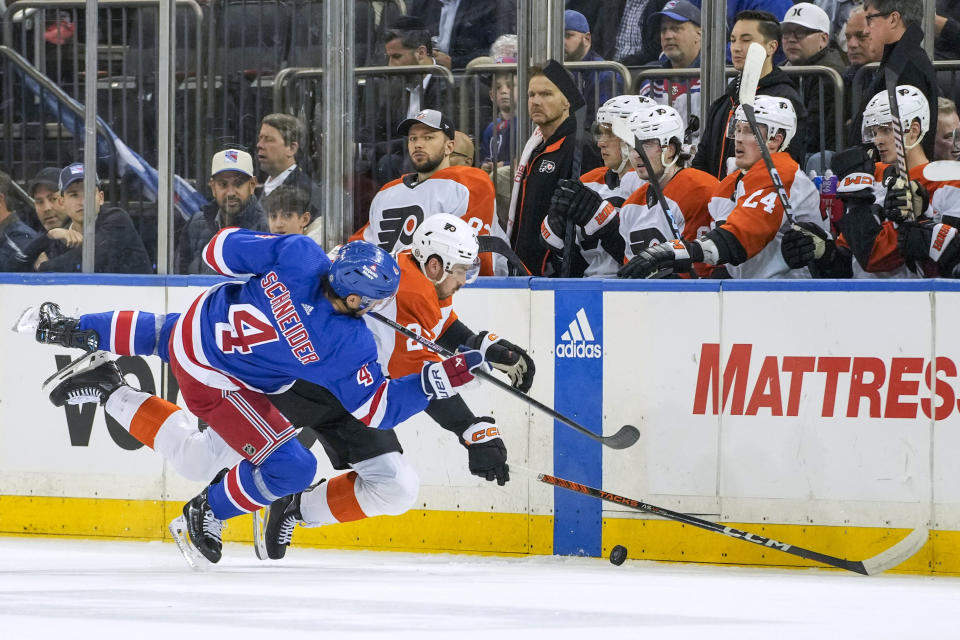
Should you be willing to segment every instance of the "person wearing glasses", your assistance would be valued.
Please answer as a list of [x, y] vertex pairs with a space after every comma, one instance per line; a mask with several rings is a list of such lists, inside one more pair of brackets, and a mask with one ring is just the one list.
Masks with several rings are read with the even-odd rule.
[[[823, 9], [807, 1], [795, 5], [788, 10], [781, 22], [783, 49], [788, 62], [786, 66], [820, 65], [831, 68], [843, 75], [847, 65], [844, 56], [830, 36], [831, 28], [829, 17]], [[817, 75], [804, 75], [799, 78], [799, 87], [808, 115], [804, 123], [807, 130], [808, 151], [835, 149], [838, 143], [833, 123], [838, 106], [834, 90], [827, 79]], [[823, 113], [819, 107], [823, 99]]]
[[473, 167], [475, 162], [475, 147], [470, 137], [465, 133], [461, 131], [455, 131], [454, 148], [450, 155], [450, 166], [460, 166]]
[[[886, 89], [885, 71], [888, 67], [896, 72], [896, 85], [908, 84], [916, 87], [928, 100], [930, 122], [938, 122], [937, 98], [939, 93], [932, 63], [921, 44], [924, 34], [921, 28], [923, 17], [923, 0], [866, 0], [864, 4], [866, 28], [865, 34], [879, 46], [884, 46], [878, 74], [863, 95], [871, 96]], [[861, 143], [863, 111], [855, 115], [850, 126], [849, 137], [855, 143]], [[920, 142], [927, 157], [934, 157], [935, 136], [925, 136]]]

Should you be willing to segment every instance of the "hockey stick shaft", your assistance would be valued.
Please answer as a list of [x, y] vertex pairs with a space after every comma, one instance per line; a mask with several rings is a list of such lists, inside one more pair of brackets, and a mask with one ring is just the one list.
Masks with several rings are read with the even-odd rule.
[[680, 235], [676, 221], [669, 207], [669, 205], [658, 179], [653, 170], [652, 165], [643, 147], [643, 142], [639, 140], [635, 140], [636, 147], [635, 149], [643, 164], [647, 173], [649, 186], [653, 191], [656, 198], [661, 207], [667, 222], [673, 234], [675, 239], [680, 239]]
[[884, 77], [890, 112], [892, 119], [892, 126], [897, 157], [896, 162], [898, 177], [903, 181], [910, 196], [911, 202], [909, 219], [914, 219], [913, 208], [912, 204], [916, 197], [913, 186], [909, 178], [909, 167], [907, 162], [904, 136], [897, 97], [897, 72], [888, 66], [884, 71]]
[[541, 482], [593, 497], [639, 511], [648, 513], [754, 544], [864, 575], [873, 575], [893, 567], [915, 554], [923, 545], [927, 538], [927, 532], [925, 528], [915, 530], [900, 542], [884, 552], [864, 561], [852, 561], [796, 546], [664, 508], [558, 477], [536, 472], [537, 479]]
[[[631, 425], [625, 425], [616, 433], [610, 436], [598, 435], [566, 416], [484, 371], [478, 371], [476, 376], [491, 383], [505, 391], [589, 438], [614, 449], [622, 449], [633, 445], [639, 438], [639, 431]], [[376, 312], [370, 311], [367, 315], [388, 326], [405, 336], [419, 343], [443, 357], [455, 356], [453, 352]]]

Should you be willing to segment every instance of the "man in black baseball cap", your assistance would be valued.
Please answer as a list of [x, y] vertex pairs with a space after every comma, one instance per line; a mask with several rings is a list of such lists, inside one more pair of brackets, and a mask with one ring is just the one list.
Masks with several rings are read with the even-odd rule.
[[420, 182], [427, 179], [436, 171], [449, 165], [449, 159], [454, 147], [455, 130], [450, 120], [437, 110], [427, 109], [420, 112], [414, 117], [401, 121], [396, 132], [407, 139], [407, 146], [410, 159]]
[[28, 192], [34, 200], [34, 207], [37, 218], [43, 227], [48, 231], [52, 229], [64, 227], [69, 223], [69, 219], [63, 207], [59, 191], [59, 176], [60, 170], [54, 167], [47, 167], [40, 170], [28, 184]]

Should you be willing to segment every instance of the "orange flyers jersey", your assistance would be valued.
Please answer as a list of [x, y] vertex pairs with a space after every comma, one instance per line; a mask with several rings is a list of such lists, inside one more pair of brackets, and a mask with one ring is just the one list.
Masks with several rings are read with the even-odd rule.
[[[808, 268], [790, 269], [783, 259], [781, 253], [782, 236], [791, 226], [764, 162], [761, 158], [746, 173], [736, 172], [730, 174], [720, 183], [710, 202], [709, 209], [715, 225], [733, 234], [746, 252], [748, 259], [739, 265], [726, 265], [727, 270], [733, 278], [811, 278]], [[786, 151], [772, 154], [772, 160], [783, 182], [794, 219], [798, 222], [814, 222], [829, 235], [829, 223], [820, 212], [820, 196], [815, 186]]]
[[[685, 168], [675, 174], [663, 190], [681, 238], [691, 242], [709, 229], [710, 221], [708, 206], [710, 197], [718, 185], [718, 181], [712, 175], [693, 168]], [[629, 197], [621, 209], [620, 231], [626, 243], [626, 257], [629, 261], [645, 248], [674, 238], [672, 227], [659, 202], [647, 203], [655, 197], [646, 182]]]
[[[888, 220], [884, 220], [873, 246], [866, 269], [857, 260], [853, 260], [853, 276], [859, 278], [899, 278], [924, 277], [923, 265], [917, 265], [917, 269], [911, 269], [906, 265], [897, 248], [898, 234], [896, 225]], [[939, 224], [944, 216], [960, 218], [960, 180], [940, 181], [931, 181], [924, 177], [923, 172], [925, 164], [911, 167], [909, 171], [910, 179], [916, 181], [926, 189], [930, 200], [924, 215]], [[876, 167], [874, 190], [876, 204], [883, 206], [887, 190], [883, 183], [884, 172], [888, 165], [878, 163]], [[838, 240], [838, 245], [847, 246], [846, 240], [841, 236]]]
[[[580, 176], [581, 183], [597, 193], [602, 199], [610, 201], [618, 210], [629, 196], [646, 182], [632, 169], [616, 180], [607, 177], [611, 170], [603, 165]], [[578, 227], [575, 241], [587, 266], [584, 272], [584, 277], [614, 277], [621, 263], [605, 250], [604, 245], [596, 238], [583, 238], [582, 228]], [[611, 187], [611, 182], [617, 186]]]
[[[388, 306], [379, 313], [434, 342], [457, 318], [452, 306], [452, 297], [442, 300], [438, 298], [434, 284], [423, 274], [417, 262], [409, 251], [404, 251], [396, 257], [401, 270], [401, 278], [397, 294]], [[377, 343], [378, 362], [392, 379], [420, 371], [426, 361], [441, 361], [440, 356], [417, 342], [404, 336], [383, 323], [371, 318], [364, 318]]]
[[[383, 186], [371, 202], [368, 223], [351, 236], [350, 240], [366, 240], [394, 254], [410, 247], [414, 231], [425, 217], [437, 213], [448, 213], [462, 218], [477, 230], [479, 235], [504, 236], [495, 215], [495, 191], [490, 177], [477, 167], [453, 166], [439, 170], [423, 182], [417, 182], [417, 174], [408, 174]], [[493, 275], [492, 257], [490, 253], [481, 253], [481, 275]]]

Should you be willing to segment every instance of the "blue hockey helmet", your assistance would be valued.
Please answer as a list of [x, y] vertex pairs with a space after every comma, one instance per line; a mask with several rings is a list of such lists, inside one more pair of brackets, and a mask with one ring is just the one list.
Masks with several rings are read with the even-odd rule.
[[360, 309], [368, 309], [383, 300], [392, 298], [396, 293], [400, 280], [400, 269], [395, 259], [387, 252], [373, 244], [357, 240], [348, 243], [340, 248], [336, 258], [332, 264], [328, 278], [334, 293], [343, 299], [354, 293], [361, 298]]

